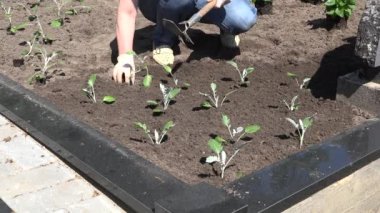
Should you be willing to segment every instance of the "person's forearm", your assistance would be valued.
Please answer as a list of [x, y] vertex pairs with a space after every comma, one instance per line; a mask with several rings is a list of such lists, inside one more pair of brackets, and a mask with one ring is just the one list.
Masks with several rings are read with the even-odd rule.
[[117, 22], [116, 33], [118, 46], [119, 54], [122, 54], [127, 52], [133, 50], [133, 42], [135, 27], [135, 22], [137, 13], [137, 9], [133, 4], [132, 0], [120, 0], [120, 3], [117, 16]]

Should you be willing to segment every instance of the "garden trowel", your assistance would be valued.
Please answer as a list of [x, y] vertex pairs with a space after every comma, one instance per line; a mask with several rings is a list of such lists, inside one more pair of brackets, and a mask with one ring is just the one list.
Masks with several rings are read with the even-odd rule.
[[215, 7], [217, 0], [213, 0], [209, 2], [203, 7], [195, 14], [191, 16], [191, 18], [186, 21], [182, 22], [181, 22], [177, 24], [171, 20], [165, 19], [163, 19], [163, 26], [170, 31], [181, 38], [181, 39], [184, 38], [189, 42], [194, 45], [194, 43], [191, 39], [189, 35], [187, 34], [187, 30], [189, 29], [195, 24], [200, 21], [202, 17], [208, 13], [211, 9]]

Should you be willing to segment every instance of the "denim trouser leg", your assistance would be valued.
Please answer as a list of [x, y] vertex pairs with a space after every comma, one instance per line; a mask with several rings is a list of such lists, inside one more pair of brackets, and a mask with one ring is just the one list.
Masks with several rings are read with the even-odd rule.
[[[157, 24], [155, 30], [153, 38], [154, 43], [156, 46], [161, 45], [165, 45], [172, 46], [178, 43], [178, 37], [162, 27], [162, 19], [165, 18], [173, 21], [177, 23], [188, 19], [207, 3], [207, 0], [139, 0], [139, 8], [143, 15], [149, 20]], [[217, 25], [221, 30], [233, 34], [239, 34], [247, 31], [256, 23], [257, 11], [255, 7], [250, 2], [250, 0], [231, 0], [231, 2], [221, 8], [211, 10], [206, 16], [202, 18], [201, 22]]]
[[[248, 0], [231, 0], [231, 2], [225, 5], [221, 8], [211, 10], [211, 11], [202, 18], [201, 22], [203, 23], [214, 24], [218, 26], [222, 31], [230, 33], [236, 35], [248, 31], [256, 23], [257, 15], [257, 10], [252, 3]], [[207, 2], [207, 0], [196, 0], [196, 7], [199, 9], [203, 7]]]
[[155, 33], [154, 31], [153, 41], [156, 46], [163, 45], [173, 46], [179, 42], [178, 37], [169, 31], [165, 29], [162, 24], [162, 19], [168, 19], [173, 21], [177, 23], [185, 20], [192, 16], [197, 10], [195, 6], [194, 0], [139, 0], [139, 6], [140, 10], [144, 16], [151, 21], [156, 22]]

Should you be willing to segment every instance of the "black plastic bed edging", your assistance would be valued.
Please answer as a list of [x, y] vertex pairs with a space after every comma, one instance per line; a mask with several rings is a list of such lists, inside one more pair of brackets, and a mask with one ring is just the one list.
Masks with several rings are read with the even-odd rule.
[[13, 211], [1, 198], [0, 200], [0, 212], [3, 213], [12, 213]]
[[111, 140], [87, 125], [76, 120], [59, 110], [54, 106], [6, 77], [0, 74], [0, 113], [9, 119], [54, 153], [125, 209], [129, 212], [154, 212], [158, 213], [183, 212], [275, 212], [285, 209], [330, 184], [346, 176], [359, 168], [380, 157], [380, 121], [376, 119], [354, 128], [328, 140], [321, 144], [313, 146], [306, 150], [244, 177], [227, 185], [223, 188], [219, 188], [203, 183], [196, 185], [187, 185], [116, 142]]

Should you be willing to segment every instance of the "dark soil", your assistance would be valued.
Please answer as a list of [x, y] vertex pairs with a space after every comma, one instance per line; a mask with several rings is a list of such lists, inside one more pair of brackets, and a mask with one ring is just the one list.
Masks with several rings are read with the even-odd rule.
[[[20, 52], [27, 48], [18, 44], [32, 38], [32, 33], [38, 28], [33, 21], [24, 31], [11, 35], [6, 34], [7, 22], [0, 18], [0, 72], [51, 101], [64, 111], [88, 124], [184, 181], [189, 183], [208, 182], [219, 186], [280, 160], [300, 150], [293, 128], [284, 118], [289, 117], [296, 119], [314, 115], [314, 125], [307, 131], [304, 149], [318, 143], [371, 117], [368, 113], [335, 100], [337, 77], [353, 71], [361, 65], [353, 53], [357, 26], [365, 3], [358, 0], [358, 6], [346, 29], [336, 30], [327, 30], [323, 5], [314, 5], [295, 0], [274, 1], [272, 14], [259, 17], [258, 22], [254, 28], [241, 36], [241, 47], [239, 51], [226, 50], [220, 47], [218, 35], [219, 30], [213, 26], [199, 24], [190, 34], [197, 45], [188, 48], [181, 44], [176, 60], [175, 75], [181, 83], [186, 82], [192, 85], [186, 90], [182, 90], [176, 100], [162, 116], [153, 116], [151, 109], [146, 107], [146, 99], [160, 99], [159, 80], [163, 81], [173, 87], [173, 81], [149, 58], [150, 72], [154, 77], [152, 89], [144, 89], [140, 84], [145, 73], [138, 73], [136, 86], [120, 85], [112, 82], [108, 73], [112, 69], [115, 55], [115, 15], [118, 1], [93, 0], [84, 2], [93, 9], [90, 13], [80, 13], [70, 18], [61, 29], [53, 29], [47, 25], [56, 15], [53, 3], [43, 2], [40, 9], [40, 18], [47, 34], [55, 40], [51, 45], [45, 45], [48, 50], [59, 50], [63, 52], [59, 59], [59, 64], [50, 70], [50, 76], [45, 85], [36, 84], [30, 85], [26, 82], [35, 71], [35, 66], [38, 62], [38, 57], [20, 62]], [[251, 142], [242, 149], [226, 172], [224, 180], [217, 177], [210, 165], [200, 163], [201, 159], [212, 154], [207, 145], [207, 141], [216, 134], [228, 138], [228, 132], [221, 122], [222, 113], [229, 115], [233, 126], [252, 124], [260, 124], [263, 130], [248, 138]], [[150, 144], [143, 136], [143, 132], [135, 130], [133, 123], [138, 121], [146, 123], [152, 129], [161, 127], [167, 120], [173, 120], [176, 124], [165, 143], [158, 145]], [[218, 83], [218, 93], [224, 94], [232, 90], [238, 89], [221, 108], [205, 110], [198, 108], [204, 99], [198, 92], [210, 92], [210, 82]], [[139, 15], [135, 40], [135, 51], [142, 55], [150, 56], [152, 24]], [[252, 66], [257, 70], [249, 76], [250, 83], [249, 87], [239, 87], [238, 82], [238, 73], [224, 61], [234, 57], [241, 68]], [[96, 73], [98, 77], [95, 88], [98, 99], [98, 104], [92, 104], [81, 91], [86, 85], [87, 80], [91, 73]], [[287, 77], [286, 72], [296, 73], [301, 81], [304, 77], [312, 77], [309, 88], [300, 90], [294, 80]], [[283, 103], [283, 99], [288, 101], [298, 94], [301, 106], [297, 112], [289, 112]], [[15, 23], [25, 20], [26, 14], [21, 8], [16, 7], [13, 19]], [[106, 95], [114, 95], [118, 100], [112, 105], [101, 104], [101, 98]], [[232, 152], [232, 145], [227, 145], [226, 150], [229, 156]], [[4, 4], [17, 6], [9, 0]]]

